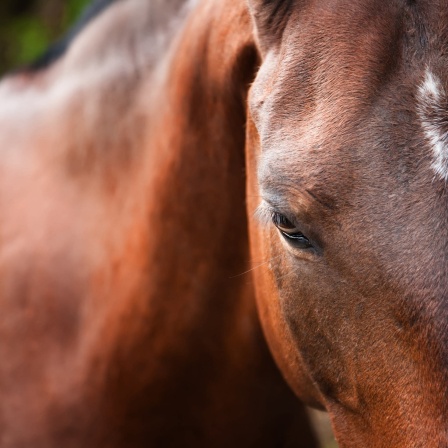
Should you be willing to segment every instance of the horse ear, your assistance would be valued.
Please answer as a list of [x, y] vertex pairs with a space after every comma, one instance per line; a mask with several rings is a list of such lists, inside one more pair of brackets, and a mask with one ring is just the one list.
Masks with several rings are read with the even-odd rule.
[[271, 47], [280, 41], [284, 28], [292, 10], [293, 0], [248, 0], [249, 6], [254, 23], [258, 40], [258, 44], [262, 53], [264, 53]]

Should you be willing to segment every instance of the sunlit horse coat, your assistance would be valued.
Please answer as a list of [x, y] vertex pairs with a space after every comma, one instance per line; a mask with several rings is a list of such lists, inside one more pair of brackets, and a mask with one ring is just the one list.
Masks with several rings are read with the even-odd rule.
[[272, 355], [290, 387], [303, 402], [328, 410], [340, 447], [448, 447], [447, 377], [448, 373], [448, 215], [446, 181], [448, 177], [446, 52], [448, 13], [446, 2], [357, 0], [205, 0], [187, 5], [177, 21], [178, 2], [120, 0], [89, 21], [89, 25], [28, 69], [5, 80], [0, 88], [0, 197], [3, 213], [0, 219], [0, 392], [0, 447], [239, 446], [317, 446], [303, 410], [273, 365], [260, 329], [258, 314]]

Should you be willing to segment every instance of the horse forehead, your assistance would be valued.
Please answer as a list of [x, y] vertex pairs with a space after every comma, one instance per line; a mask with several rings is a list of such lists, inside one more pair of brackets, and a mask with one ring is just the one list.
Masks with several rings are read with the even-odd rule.
[[[291, 172], [294, 166], [318, 163], [320, 174], [326, 166], [337, 176], [341, 165], [334, 162], [348, 155], [340, 149], [355, 147], [387, 147], [389, 153], [398, 155], [390, 165], [397, 164], [397, 170], [402, 168], [401, 161], [415, 165], [413, 159], [419, 158], [420, 176], [448, 180], [448, 115], [447, 78], [444, 74], [446, 63], [439, 47], [447, 41], [447, 35], [440, 26], [440, 17], [429, 3], [420, 4], [420, 15], [395, 6], [381, 5], [377, 13], [371, 8], [375, 2], [357, 1], [343, 14], [334, 7], [344, 0], [327, 2], [325, 6], [313, 10], [305, 20], [294, 18], [295, 24], [284, 35], [282, 45], [267, 53], [252, 90], [251, 108], [256, 116], [262, 144], [262, 172]], [[382, 112], [375, 117], [372, 111], [374, 103], [381, 104]], [[386, 138], [368, 129], [375, 119], [372, 129], [382, 130]], [[328, 34], [328, 24], [334, 24], [337, 18], [341, 20]], [[365, 17], [376, 18], [370, 23], [363, 21]], [[357, 140], [357, 134], [363, 134], [364, 140]], [[318, 1], [313, 3], [322, 6], [326, 3]], [[325, 33], [332, 38], [323, 38]], [[376, 157], [371, 151], [369, 157]]]
[[[337, 2], [329, 2], [330, 6], [312, 9], [307, 13], [302, 11], [292, 18], [284, 32], [281, 44], [269, 50], [254, 83], [252, 108], [259, 111], [260, 118], [268, 114], [272, 120], [275, 114], [282, 116], [297, 116], [297, 113], [310, 112], [310, 108], [320, 108], [329, 119], [344, 112], [343, 118], [350, 114], [359, 115], [361, 106], [372, 102], [381, 85], [395, 67], [399, 58], [400, 47], [397, 43], [398, 26], [396, 15], [384, 13], [372, 20], [371, 2], [355, 2], [359, 9], [349, 8], [347, 13], [330, 5]], [[367, 12], [362, 10], [362, 4], [369, 4], [371, 9]], [[278, 119], [269, 122], [275, 125]]]

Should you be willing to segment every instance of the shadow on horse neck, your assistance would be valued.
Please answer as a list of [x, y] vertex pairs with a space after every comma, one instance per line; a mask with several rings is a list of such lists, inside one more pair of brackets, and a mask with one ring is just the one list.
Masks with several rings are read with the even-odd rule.
[[0, 91], [3, 101], [0, 116], [0, 138], [3, 154], [0, 202], [9, 210], [1, 219], [0, 278], [1, 330], [0, 407], [0, 447], [102, 447], [179, 446], [228, 447], [317, 446], [304, 410], [285, 383], [271, 357], [261, 332], [251, 275], [246, 273], [250, 261], [246, 212], [245, 155], [246, 94], [258, 61], [245, 2], [203, 1], [179, 27], [161, 57], [157, 33], [147, 31], [153, 3], [131, 0], [117, 2], [85, 28], [62, 56], [45, 69], [17, 74], [3, 81]]

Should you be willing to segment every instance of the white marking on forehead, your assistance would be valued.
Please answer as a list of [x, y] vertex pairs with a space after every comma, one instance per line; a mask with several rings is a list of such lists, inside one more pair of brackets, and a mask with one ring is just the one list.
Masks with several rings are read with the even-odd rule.
[[447, 98], [446, 93], [439, 79], [427, 67], [424, 80], [418, 90], [418, 113], [421, 120], [421, 125], [424, 132], [425, 136], [431, 145], [433, 154], [433, 161], [431, 166], [438, 176], [443, 180], [448, 181], [448, 119]]
[[440, 83], [437, 77], [434, 76], [428, 68], [425, 74], [425, 78], [424, 82], [420, 88], [420, 93], [424, 95], [430, 96], [430, 97], [438, 99], [440, 98], [441, 90]]

